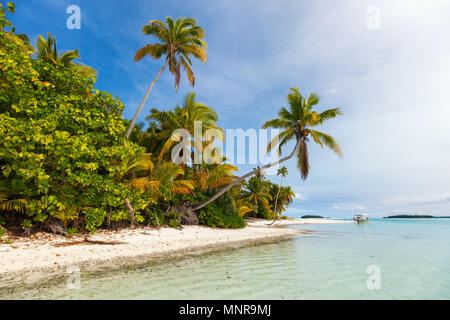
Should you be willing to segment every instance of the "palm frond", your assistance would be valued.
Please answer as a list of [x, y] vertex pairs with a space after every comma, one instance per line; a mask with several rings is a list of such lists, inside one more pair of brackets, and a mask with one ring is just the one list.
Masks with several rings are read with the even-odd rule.
[[152, 35], [156, 37], [159, 40], [163, 42], [169, 42], [170, 40], [168, 36], [168, 31], [166, 27], [162, 21], [156, 20], [152, 20], [147, 23], [149, 24], [144, 25], [142, 29], [142, 32], [147, 35]]
[[341, 158], [343, 155], [342, 150], [340, 146], [335, 140], [334, 138], [329, 135], [326, 134], [319, 131], [308, 129], [308, 130], [313, 138], [313, 140], [321, 146], [321, 147], [325, 146], [337, 153]]
[[342, 115], [343, 113], [340, 108], [332, 108], [334, 109], [329, 109], [319, 114], [320, 120], [320, 124], [321, 124], [325, 121], [334, 118], [339, 115]]
[[266, 155], [276, 147], [278, 146], [278, 156], [281, 155], [282, 151], [282, 147], [286, 142], [294, 137], [294, 129], [290, 128], [288, 128], [280, 133], [272, 139], [269, 143], [267, 147]]
[[149, 56], [154, 59], [159, 59], [162, 55], [167, 53], [167, 45], [157, 44], [149, 44], [136, 51], [134, 58], [134, 61], [139, 61], [145, 57], [145, 56]]
[[300, 146], [298, 150], [297, 151], [297, 166], [300, 171], [302, 179], [304, 180], [308, 177], [309, 173], [310, 166], [309, 163], [309, 158], [306, 140], [305, 138], [300, 141]]
[[189, 54], [199, 59], [204, 63], [206, 62], [207, 58], [207, 54], [205, 48], [201, 47], [197, 45], [190, 44], [186, 44], [184, 45], [183, 45], [180, 51], [184, 53], [185, 54]]
[[195, 76], [193, 72], [189, 66], [189, 65], [183, 57], [180, 57], [180, 61], [183, 66], [185, 70], [189, 81], [192, 87], [193, 86], [195, 85]]
[[289, 121], [282, 119], [274, 119], [267, 121], [263, 124], [262, 128], [264, 129], [269, 128], [279, 128], [286, 129], [292, 126], [292, 123]]
[[254, 209], [244, 205], [243, 205], [241, 206], [240, 206], [238, 210], [238, 214], [242, 217], [246, 215], [247, 213], [255, 211], [254, 210]]

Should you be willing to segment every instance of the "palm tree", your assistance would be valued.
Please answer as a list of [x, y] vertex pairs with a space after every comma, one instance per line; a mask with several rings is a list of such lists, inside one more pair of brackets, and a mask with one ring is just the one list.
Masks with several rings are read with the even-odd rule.
[[287, 176], [288, 172], [287, 168], [284, 166], [280, 168], [279, 168], [277, 172], [277, 175], [280, 176], [280, 182], [277, 194], [276, 194], [274, 207], [273, 212], [274, 217], [276, 217], [274, 221], [274, 222], [276, 221], [278, 217], [277, 212], [277, 206], [278, 200], [282, 186], [283, 177], [284, 178]]
[[[161, 111], [157, 109], [152, 109], [150, 115], [145, 119], [150, 120], [157, 120], [161, 125], [162, 132], [159, 134], [164, 137], [166, 141], [159, 155], [159, 160], [161, 161], [163, 157], [177, 142], [176, 138], [182, 138], [179, 136], [176, 137], [173, 133], [174, 130], [179, 129], [185, 129], [190, 133], [191, 137], [194, 137], [195, 122], [201, 122], [203, 135], [204, 131], [210, 129], [217, 129], [223, 131], [216, 124], [218, 117], [216, 112], [210, 107], [200, 102], [196, 101], [196, 96], [193, 92], [186, 95], [182, 108], [177, 105], [174, 110], [165, 111]], [[194, 164], [194, 152], [191, 152], [190, 156], [191, 156], [194, 172], [196, 171], [196, 167]], [[195, 148], [193, 140], [191, 143], [192, 150]], [[211, 143], [213, 141], [206, 141], [207, 143]], [[184, 161], [182, 165], [184, 167], [185, 163]], [[186, 157], [189, 155], [184, 155], [182, 156]]]
[[74, 59], [80, 59], [80, 54], [79, 56], [78, 50], [74, 50], [68, 51], [61, 55], [59, 55], [57, 50], [55, 37], [51, 37], [50, 33], [47, 33], [48, 39], [46, 40], [39, 34], [36, 44], [38, 50], [37, 54], [37, 58], [39, 59], [55, 65], [60, 64], [64, 65], [66, 67], [75, 69], [78, 72], [87, 76], [95, 81], [97, 76], [97, 71], [87, 65], [83, 65], [79, 63], [73, 62]]
[[126, 135], [128, 139], [136, 123], [138, 117], [153, 87], [166, 67], [168, 66], [171, 73], [175, 75], [175, 89], [178, 90], [182, 66], [185, 70], [191, 86], [195, 86], [195, 76], [190, 67], [192, 63], [190, 56], [200, 59], [205, 64], [207, 57], [206, 49], [208, 45], [202, 40], [204, 37], [204, 30], [198, 25], [196, 20], [192, 18], [180, 18], [175, 21], [171, 17], [167, 17], [165, 25], [162, 21], [156, 20], [151, 20], [148, 24], [144, 25], [142, 30], [144, 34], [156, 37], [160, 43], [155, 43], [149, 44], [138, 50], [135, 54], [134, 60], [139, 61], [146, 56], [149, 56], [156, 60], [165, 55], [165, 62], [146, 92], [131, 122]]
[[246, 205], [246, 207], [251, 208], [254, 213], [259, 213], [260, 208], [265, 210], [267, 213], [270, 212], [270, 202], [272, 199], [270, 192], [270, 187], [269, 183], [260, 177], [256, 176], [250, 179], [246, 185], [246, 190], [244, 192], [242, 199]]
[[232, 171], [238, 171], [238, 168], [232, 165], [228, 164], [218, 164], [216, 165], [205, 165], [202, 170], [194, 174], [193, 179], [196, 189], [202, 190], [219, 188], [230, 183], [237, 178]]
[[267, 148], [267, 153], [277, 147], [276, 142], [278, 142], [278, 154], [281, 155], [282, 148], [286, 143], [292, 139], [296, 139], [296, 145], [289, 155], [274, 162], [254, 170], [235, 180], [217, 193], [209, 199], [195, 206], [193, 210], [198, 210], [210, 203], [222, 195], [236, 184], [255, 174], [259, 173], [263, 170], [279, 164], [297, 155], [297, 165], [301, 173], [302, 180], [305, 180], [309, 173], [309, 167], [307, 144], [309, 134], [320, 147], [326, 146], [342, 157], [341, 147], [331, 136], [316, 130], [309, 129], [322, 124], [326, 121], [342, 114], [341, 110], [338, 108], [329, 109], [319, 114], [311, 108], [319, 103], [319, 97], [312, 93], [307, 100], [300, 94], [299, 89], [295, 86], [286, 97], [290, 106], [289, 110], [283, 107], [279, 112], [279, 118], [268, 121], [263, 125], [263, 128], [280, 128], [284, 130], [271, 141]]
[[296, 146], [293, 151], [292, 156], [297, 151], [297, 165], [301, 173], [302, 180], [305, 180], [308, 176], [310, 167], [309, 162], [307, 145], [309, 134], [313, 138], [314, 142], [320, 145], [321, 147], [326, 146], [342, 157], [342, 152], [341, 148], [334, 138], [324, 133], [310, 128], [319, 125], [328, 120], [342, 114], [341, 110], [338, 108], [329, 109], [321, 113], [312, 110], [312, 106], [319, 104], [319, 97], [315, 94], [311, 94], [307, 100], [300, 94], [299, 89], [295, 86], [288, 95], [289, 109], [282, 107], [279, 113], [279, 118], [268, 121], [263, 125], [263, 128], [277, 128], [284, 129], [281, 133], [270, 142], [267, 148], [268, 152], [276, 147], [273, 141], [279, 141], [278, 148], [278, 153], [281, 154], [282, 148], [289, 140], [295, 138], [297, 142]]
[[259, 178], [263, 180], [267, 179], [265, 177], [266, 173], [259, 165], [255, 168], [252, 169], [255, 171], [256, 171], [255, 176], [259, 177]]
[[[116, 173], [115, 178], [116, 184], [124, 180], [135, 179], [136, 177], [136, 173], [145, 172], [148, 174], [152, 173], [154, 165], [151, 159], [152, 155], [153, 154], [147, 153], [141, 155], [137, 155], [123, 159], [121, 163], [121, 169]], [[132, 225], [135, 225], [135, 212], [133, 207], [129, 200], [129, 195], [123, 200], [129, 212]], [[111, 223], [111, 216], [112, 212], [110, 210], [107, 220], [108, 228]], [[124, 147], [128, 149], [128, 140], [124, 140]]]
[[0, 211], [14, 211], [18, 212], [23, 213], [25, 212], [28, 206], [28, 201], [25, 199], [9, 199], [15, 196], [11, 192], [11, 186], [9, 181], [3, 178], [0, 182]]
[[277, 209], [277, 214], [279, 214], [286, 210], [288, 205], [292, 203], [294, 196], [295, 198], [295, 194], [292, 190], [290, 186], [286, 186], [281, 188], [281, 191], [279, 195]]
[[190, 194], [194, 187], [192, 181], [178, 178], [183, 175], [185, 171], [178, 165], [174, 164], [171, 162], [164, 162], [162, 165], [154, 169], [150, 177], [144, 177], [136, 178], [132, 179], [130, 184], [135, 188], [139, 189], [143, 191], [154, 193], [158, 193], [162, 187], [164, 188], [173, 194]]

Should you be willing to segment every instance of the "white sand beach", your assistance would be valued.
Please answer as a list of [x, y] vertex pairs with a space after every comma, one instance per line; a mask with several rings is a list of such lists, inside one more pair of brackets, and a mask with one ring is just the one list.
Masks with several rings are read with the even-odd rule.
[[344, 223], [345, 221], [318, 219], [286, 219], [276, 221], [272, 227], [267, 226], [272, 221], [253, 219], [248, 221], [248, 226], [243, 229], [216, 229], [199, 226], [185, 226], [181, 229], [167, 228], [158, 229], [146, 227], [116, 231], [101, 231], [87, 238], [90, 240], [122, 242], [114, 245], [85, 243], [61, 246], [64, 243], [77, 242], [83, 241], [85, 237], [77, 236], [70, 239], [52, 234], [40, 233], [34, 235], [30, 238], [16, 238], [12, 244], [0, 244], [0, 288], [15, 286], [22, 284], [31, 284], [38, 281], [51, 280], [66, 274], [68, 267], [78, 266], [82, 272], [115, 269], [152, 262], [201, 254], [226, 249], [230, 249], [284, 240], [309, 231], [281, 228], [279, 226], [295, 224], [328, 223]]

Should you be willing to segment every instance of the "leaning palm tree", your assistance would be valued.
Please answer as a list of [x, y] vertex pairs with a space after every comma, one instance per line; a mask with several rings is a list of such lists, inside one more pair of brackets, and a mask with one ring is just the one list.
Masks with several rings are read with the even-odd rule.
[[268, 121], [263, 125], [263, 128], [280, 128], [284, 130], [273, 139], [269, 144], [267, 148], [267, 153], [277, 147], [278, 141], [278, 154], [281, 155], [282, 148], [286, 143], [292, 139], [296, 141], [295, 147], [289, 155], [262, 167], [254, 170], [235, 180], [217, 193], [209, 199], [191, 208], [195, 211], [214, 201], [235, 185], [243, 181], [247, 178], [264, 170], [290, 159], [295, 155], [297, 156], [297, 164], [303, 180], [307, 178], [309, 172], [310, 164], [309, 166], [307, 144], [309, 141], [308, 137], [310, 134], [315, 143], [319, 144], [321, 147], [326, 146], [342, 157], [342, 150], [338, 143], [329, 135], [311, 128], [322, 124], [326, 121], [342, 114], [341, 110], [338, 108], [329, 109], [320, 113], [312, 110], [313, 107], [319, 103], [319, 97], [312, 93], [307, 100], [300, 94], [299, 89], [296, 87], [291, 89], [287, 97], [289, 105], [289, 110], [283, 107], [279, 112], [279, 118]]
[[37, 53], [37, 58], [39, 59], [55, 65], [60, 64], [64, 65], [66, 67], [75, 69], [78, 72], [87, 76], [95, 81], [97, 76], [97, 71], [89, 66], [78, 63], [72, 61], [75, 59], [80, 59], [80, 54], [79, 56], [78, 50], [70, 50], [61, 55], [59, 53], [58, 55], [56, 38], [51, 36], [50, 33], [47, 33], [48, 38], [44, 39], [40, 34], [38, 37], [36, 44], [38, 50]]
[[273, 224], [278, 218], [277, 212], [277, 208], [278, 200], [282, 186], [283, 178], [285, 178], [287, 176], [288, 172], [287, 168], [284, 166], [278, 169], [277, 174], [279, 177], [280, 175], [280, 182], [278, 190], [276, 195], [275, 200], [273, 211], [273, 214], [275, 218], [273, 222], [270, 224]]
[[175, 75], [175, 89], [178, 90], [181, 73], [181, 67], [183, 67], [192, 86], [195, 84], [195, 76], [190, 67], [192, 63], [190, 56], [200, 59], [205, 64], [207, 57], [206, 49], [208, 45], [202, 40], [204, 37], [204, 30], [198, 25], [196, 20], [192, 18], [180, 18], [175, 21], [171, 17], [167, 17], [165, 25], [162, 21], [156, 20], [152, 20], [147, 24], [143, 26], [143, 33], [147, 35], [154, 35], [160, 43], [155, 43], [149, 44], [138, 50], [135, 54], [134, 60], [139, 61], [146, 56], [150, 56], [154, 59], [158, 59], [164, 56], [166, 61], [147, 90], [131, 122], [126, 135], [128, 139], [136, 123], [138, 117], [153, 87], [166, 67], [168, 66], [171, 73]]

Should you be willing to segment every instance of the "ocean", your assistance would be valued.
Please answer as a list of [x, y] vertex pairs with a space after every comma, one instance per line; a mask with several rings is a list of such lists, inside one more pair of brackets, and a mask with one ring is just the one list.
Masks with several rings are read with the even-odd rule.
[[373, 219], [365, 224], [329, 224], [288, 226], [294, 228], [310, 230], [314, 232], [276, 243], [212, 253], [184, 259], [123, 270], [119, 272], [88, 274], [81, 273], [80, 288], [68, 288], [66, 281], [52, 284], [44, 283], [26, 290], [16, 288], [0, 293], [0, 299], [283, 299], [450, 299], [450, 219]]

